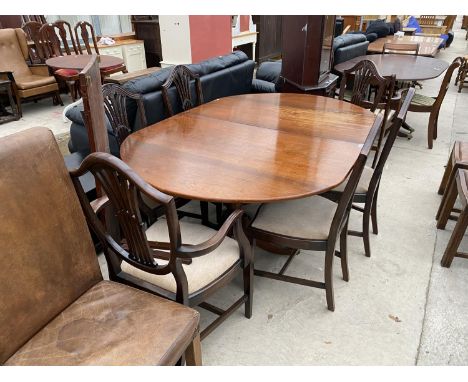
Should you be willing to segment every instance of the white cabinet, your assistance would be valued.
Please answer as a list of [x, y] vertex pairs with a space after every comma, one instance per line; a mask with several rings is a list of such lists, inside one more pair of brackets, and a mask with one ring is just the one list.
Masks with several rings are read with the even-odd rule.
[[146, 61], [144, 45], [142, 42], [137, 44], [130, 44], [122, 46], [123, 50], [123, 56], [128, 72], [131, 72], [147, 68]]
[[146, 67], [146, 59], [145, 54], [144, 45], [143, 41], [135, 41], [131, 43], [126, 42], [121, 44], [117, 43], [116, 45], [101, 47], [99, 47], [99, 53], [105, 55], [109, 55], [121, 58], [124, 62], [128, 71], [128, 72], [132, 72], [148, 68]]

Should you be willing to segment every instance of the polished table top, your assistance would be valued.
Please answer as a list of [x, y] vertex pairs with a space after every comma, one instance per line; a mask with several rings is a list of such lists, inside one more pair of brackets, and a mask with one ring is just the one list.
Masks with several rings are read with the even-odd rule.
[[[45, 63], [49, 66], [55, 69], [68, 69], [81, 70], [85, 68], [89, 61], [92, 55], [85, 54], [80, 55], [68, 55], [55, 57], [47, 59]], [[117, 57], [106, 55], [99, 55], [100, 59], [99, 66], [102, 71], [110, 67], [121, 65], [124, 63], [123, 59]]]
[[368, 45], [368, 52], [373, 53], [382, 53], [384, 44], [387, 43], [419, 43], [419, 55], [422, 56], [434, 57], [438, 53], [440, 44], [444, 41], [442, 38], [436, 37], [414, 36], [405, 36], [399, 37], [392, 35], [388, 35], [390, 36], [379, 38]]
[[131, 134], [123, 143], [120, 151], [122, 159], [150, 184], [166, 193], [191, 199], [236, 203], [248, 203], [292, 199], [320, 193], [333, 188], [344, 180], [350, 171], [372, 126], [375, 116], [370, 111], [336, 99], [302, 94], [271, 93], [267, 94], [249, 94], [218, 99], [174, 116]]
[[402, 54], [371, 54], [373, 55], [360, 56], [339, 64], [335, 66], [335, 70], [342, 73], [343, 71], [351, 68], [360, 61], [365, 59], [373, 62], [382, 76], [396, 75], [396, 80], [403, 81], [412, 81], [432, 79], [437, 77], [445, 71], [450, 64], [445, 61], [429, 57], [418, 56]]

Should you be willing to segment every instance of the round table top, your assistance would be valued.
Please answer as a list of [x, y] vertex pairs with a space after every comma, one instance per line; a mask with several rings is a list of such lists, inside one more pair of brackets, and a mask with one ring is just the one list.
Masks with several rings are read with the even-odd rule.
[[[85, 54], [80, 55], [68, 55], [55, 57], [47, 59], [45, 63], [49, 66], [55, 69], [68, 69], [81, 70], [85, 68], [89, 61], [92, 55]], [[99, 55], [100, 58], [99, 67], [102, 70], [115, 66], [120, 65], [124, 63], [123, 59], [117, 57], [106, 55]]]
[[369, 111], [349, 103], [331, 98], [301, 94], [271, 93], [267, 94], [250, 94], [221, 98], [181, 113], [131, 134], [123, 143], [120, 150], [121, 158], [150, 184], [165, 193], [190, 199], [235, 203], [265, 202], [298, 198], [324, 192], [341, 183], [348, 175], [374, 122], [375, 115]]
[[371, 55], [360, 56], [339, 64], [334, 67], [335, 70], [342, 73], [343, 71], [351, 68], [359, 62], [365, 59], [372, 61], [376, 66], [379, 72], [383, 76], [396, 75], [396, 80], [403, 81], [409, 81], [426, 80], [436, 78], [448, 68], [449, 64], [445, 61], [429, 57], [418, 56], [402, 54], [373, 54]]

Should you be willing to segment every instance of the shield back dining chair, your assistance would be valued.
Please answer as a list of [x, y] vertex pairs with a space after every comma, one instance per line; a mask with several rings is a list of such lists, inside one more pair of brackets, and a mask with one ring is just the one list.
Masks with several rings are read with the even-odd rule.
[[[364, 242], [365, 256], [370, 257], [371, 255], [369, 233], [369, 226], [371, 220], [374, 234], [378, 234], [377, 213], [378, 192], [384, 168], [393, 146], [401, 126], [406, 117], [408, 109], [415, 92], [415, 88], [409, 88], [406, 93], [403, 104], [398, 113], [392, 121], [384, 144], [375, 168], [369, 166], [365, 166], [354, 195], [352, 207], [353, 209], [363, 213], [362, 228], [362, 232], [348, 230], [348, 234], [354, 236], [362, 237]], [[339, 201], [342, 193], [347, 185], [345, 181], [336, 188], [324, 195], [334, 201]], [[354, 204], [364, 204], [363, 208]]]
[[[384, 123], [378, 137], [377, 141], [372, 148], [375, 152], [372, 166], [375, 167], [384, 139], [387, 130], [387, 126], [393, 117], [394, 113], [392, 110], [399, 101], [399, 97], [394, 98], [395, 82], [395, 76], [384, 77], [380, 75], [377, 68], [373, 62], [369, 60], [362, 60], [351, 68], [344, 71], [340, 85], [339, 100], [347, 100], [356, 105], [370, 110], [371, 111], [377, 113], [381, 110], [384, 110]], [[350, 78], [353, 80], [351, 90], [346, 87], [350, 82]], [[371, 98], [372, 94], [373, 92], [373, 100]]]
[[[248, 228], [248, 233], [254, 249], [257, 239], [281, 247], [298, 250], [290, 256], [279, 273], [255, 269], [256, 275], [282, 281], [326, 290], [327, 308], [333, 312], [335, 308], [332, 271], [334, 256], [340, 257], [343, 277], [345, 281], [349, 281], [349, 273], [347, 259], [347, 230], [349, 215], [354, 194], [373, 143], [383, 122], [383, 115], [379, 112], [358, 157], [352, 167], [348, 181], [338, 203], [319, 195], [293, 200], [269, 203], [261, 205]], [[293, 259], [300, 249], [325, 252], [324, 267], [324, 282], [295, 277], [284, 274]], [[336, 250], [338, 240], [340, 251]]]
[[[201, 332], [202, 340], [210, 333], [241, 305], [245, 305], [245, 317], [250, 318], [252, 313], [253, 283], [253, 266], [249, 243], [244, 233], [241, 220], [243, 210], [237, 210], [232, 213], [218, 231], [196, 223], [179, 221], [174, 198], [158, 191], [146, 183], [130, 168], [118, 158], [106, 153], [92, 153], [84, 160], [79, 168], [70, 172], [89, 225], [99, 239], [106, 257], [110, 279], [126, 284], [189, 306], [200, 306], [220, 316]], [[227, 309], [223, 310], [208, 303], [206, 299], [240, 274], [243, 278], [244, 286], [242, 296]], [[139, 209], [140, 194], [144, 194], [164, 207], [164, 215], [146, 230]], [[104, 196], [89, 204], [78, 179], [86, 173], [91, 173], [102, 187]], [[118, 241], [111, 236], [98, 218], [99, 211], [109, 206], [113, 208], [120, 233]], [[227, 236], [232, 230], [233, 238]]]
[[385, 54], [391, 53], [392, 54], [409, 54], [413, 55], [418, 56], [420, 47], [420, 43], [385, 43], [383, 46], [382, 53]]

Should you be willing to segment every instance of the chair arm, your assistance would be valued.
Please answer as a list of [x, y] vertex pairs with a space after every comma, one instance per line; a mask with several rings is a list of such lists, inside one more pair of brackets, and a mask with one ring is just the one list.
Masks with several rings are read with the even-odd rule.
[[176, 249], [176, 253], [177, 257], [184, 258], [189, 258], [198, 257], [209, 253], [215, 250], [222, 242], [229, 232], [232, 227], [242, 215], [244, 211], [240, 209], [237, 209], [229, 216], [216, 234], [206, 241], [202, 243], [194, 245], [186, 245], [182, 244], [179, 248]]
[[51, 75], [49, 72], [49, 67], [46, 65], [31, 65], [33, 66], [29, 66], [29, 68], [33, 74], [38, 75], [45, 76], [49, 77]]

